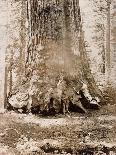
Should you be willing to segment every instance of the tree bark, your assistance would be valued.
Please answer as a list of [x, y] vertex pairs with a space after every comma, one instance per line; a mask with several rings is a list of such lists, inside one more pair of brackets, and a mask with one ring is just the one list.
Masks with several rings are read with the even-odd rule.
[[111, 55], [110, 57], [111, 53], [109, 52], [111, 52], [110, 45], [110, 35], [111, 31], [110, 26], [111, 22], [110, 24], [110, 7], [111, 1], [109, 0], [107, 0], [107, 22], [106, 37], [106, 78], [108, 85], [110, 83], [110, 79], [111, 67]]
[[4, 82], [4, 104], [3, 108], [6, 108], [7, 104], [7, 88], [8, 74], [8, 70], [6, 65], [5, 68], [5, 74], [4, 79], [5, 77]]
[[27, 13], [26, 6], [26, 1], [22, 0], [21, 1], [21, 19], [20, 28], [21, 26], [20, 33], [20, 38], [21, 44], [20, 49], [19, 64], [19, 83], [20, 85], [25, 72], [25, 58], [26, 44], [27, 46], [26, 39], [27, 39], [26, 34], [27, 32], [26, 27], [25, 23], [26, 25], [26, 11]]

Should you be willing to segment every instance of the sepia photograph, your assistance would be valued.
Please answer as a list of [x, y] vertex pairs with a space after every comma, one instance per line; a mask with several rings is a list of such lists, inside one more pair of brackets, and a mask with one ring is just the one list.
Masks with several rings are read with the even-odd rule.
[[116, 155], [116, 0], [0, 0], [0, 155]]

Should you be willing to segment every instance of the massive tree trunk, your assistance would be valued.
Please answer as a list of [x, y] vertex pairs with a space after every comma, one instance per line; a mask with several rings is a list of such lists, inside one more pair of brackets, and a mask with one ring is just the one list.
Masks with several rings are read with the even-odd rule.
[[[78, 101], [79, 96], [77, 92], [81, 89], [82, 85], [82, 81], [87, 81], [88, 89], [91, 88], [90, 92], [99, 96], [101, 95], [98, 90], [93, 77], [91, 73], [86, 53], [84, 42], [84, 36], [82, 30], [79, 2], [78, 0], [45, 0], [47, 1], [41, 0], [28, 0], [27, 5], [28, 29], [28, 45], [26, 65], [26, 76], [29, 77], [30, 86], [29, 90], [29, 95], [32, 96], [36, 95], [44, 102], [46, 108], [46, 102], [50, 102], [51, 98], [56, 98], [58, 102], [64, 102], [63, 108], [68, 111], [66, 104], [71, 101], [78, 102], [78, 106], [85, 111], [82, 105]], [[76, 93], [78, 97], [74, 97]]]
[[[62, 70], [68, 73], [69, 74], [77, 74], [78, 72], [77, 68], [78, 68], [76, 64], [79, 63], [79, 60], [75, 61], [74, 60], [79, 55], [79, 49], [78, 42], [79, 44], [78, 38], [80, 22], [80, 16], [79, 5], [78, 1], [73, 0], [73, 1], [68, 0], [66, 1], [62, 1], [58, 0], [54, 1], [38, 1], [28, 0], [28, 9], [29, 31], [29, 43], [27, 61], [28, 63], [32, 63], [34, 62], [37, 66], [36, 60], [37, 62], [37, 55], [44, 56], [46, 57], [44, 66], [43, 70], [48, 69], [48, 72], [52, 70], [61, 72]], [[39, 54], [37, 54], [37, 53], [39, 49]], [[39, 66], [43, 66], [41, 65], [39, 64]]]

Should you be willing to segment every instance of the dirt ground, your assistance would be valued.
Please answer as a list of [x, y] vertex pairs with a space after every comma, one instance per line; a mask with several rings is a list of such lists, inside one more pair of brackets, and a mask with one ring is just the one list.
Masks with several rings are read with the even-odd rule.
[[101, 110], [90, 111], [86, 114], [76, 113], [72, 113], [71, 116], [66, 116], [60, 115], [52, 117], [46, 117], [31, 115], [22, 114], [18, 114], [14, 112], [7, 112], [3, 114], [0, 114], [0, 155], [50, 155], [54, 154], [56, 155], [61, 154], [66, 155], [74, 155], [78, 154], [85, 155], [95, 155], [93, 154], [102, 155], [112, 155], [116, 154], [116, 106], [113, 105], [112, 107], [107, 105], [102, 107]]

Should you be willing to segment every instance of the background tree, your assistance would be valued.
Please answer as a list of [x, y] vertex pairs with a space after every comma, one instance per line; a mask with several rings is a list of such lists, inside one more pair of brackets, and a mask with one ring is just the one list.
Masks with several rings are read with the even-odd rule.
[[100, 0], [98, 1], [94, 0], [93, 2], [96, 21], [94, 22], [96, 23], [95, 28], [95, 32], [97, 32], [97, 35], [95, 35], [95, 38], [94, 38], [96, 42], [101, 50], [101, 52], [103, 60], [103, 73], [105, 70], [105, 74], [107, 83], [107, 85], [110, 81], [109, 77], [110, 79], [111, 67], [111, 52], [110, 43], [111, 27], [110, 29], [111, 25], [111, 21], [110, 23], [111, 17], [110, 11], [111, 1], [109, 0]]
[[111, 69], [111, 48], [110, 44], [111, 32], [111, 22], [110, 18], [111, 18], [110, 10], [111, 0], [106, 0], [107, 6], [107, 30], [106, 34], [107, 32], [106, 39], [106, 63], [107, 73], [107, 77], [108, 83], [110, 83], [110, 79]]

